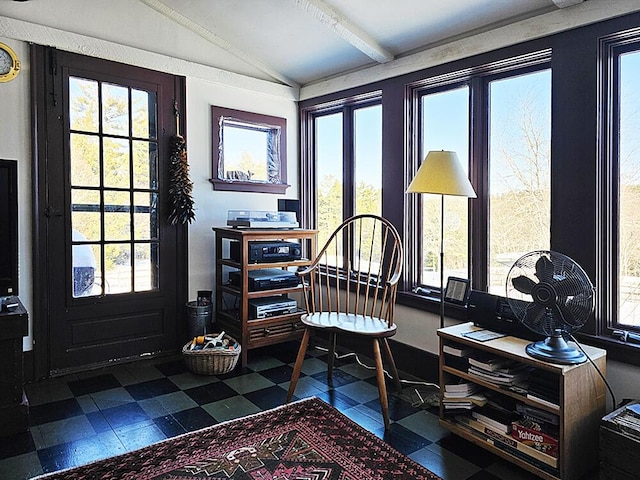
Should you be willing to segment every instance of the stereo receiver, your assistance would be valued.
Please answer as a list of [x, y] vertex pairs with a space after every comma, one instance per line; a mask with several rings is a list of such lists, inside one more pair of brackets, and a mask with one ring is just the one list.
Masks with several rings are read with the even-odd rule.
[[[248, 256], [247, 263], [287, 262], [288, 261], [301, 260], [302, 250], [300, 243], [295, 242], [277, 241], [254, 241], [248, 243]], [[230, 255], [231, 259], [238, 262], [242, 262], [241, 242], [230, 242]]]
[[[248, 280], [248, 291], [258, 291], [283, 288], [292, 288], [296, 287], [300, 284], [300, 280], [296, 273], [291, 271], [279, 269], [263, 269], [259, 270], [252, 270], [247, 272]], [[242, 276], [240, 271], [229, 272], [229, 283], [237, 288], [242, 289]]]

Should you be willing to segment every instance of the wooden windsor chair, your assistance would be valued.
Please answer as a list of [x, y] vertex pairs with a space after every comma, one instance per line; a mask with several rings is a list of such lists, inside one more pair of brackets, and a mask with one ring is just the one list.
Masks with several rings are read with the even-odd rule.
[[333, 233], [310, 265], [297, 272], [305, 286], [304, 300], [307, 313], [302, 315], [301, 320], [305, 327], [293, 372], [286, 402], [290, 402], [293, 397], [311, 334], [320, 331], [327, 332], [329, 337], [328, 370], [327, 374], [328, 384], [332, 387], [332, 373], [334, 365], [337, 335], [342, 334], [367, 338], [372, 341], [379, 395], [385, 429], [389, 429], [389, 412], [385, 376], [381, 351], [385, 352], [396, 387], [401, 389], [398, 373], [387, 339], [397, 333], [394, 318], [395, 299], [403, 262], [402, 244], [398, 232], [389, 221], [379, 216], [364, 214], [348, 218]]

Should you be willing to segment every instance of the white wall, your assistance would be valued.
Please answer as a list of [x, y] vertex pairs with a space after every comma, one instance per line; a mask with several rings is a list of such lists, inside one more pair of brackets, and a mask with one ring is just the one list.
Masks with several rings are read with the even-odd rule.
[[[277, 210], [277, 198], [298, 198], [298, 162], [297, 107], [294, 102], [271, 96], [223, 86], [204, 80], [188, 77], [187, 86], [187, 147], [191, 176], [194, 186], [194, 191], [196, 221], [189, 226], [189, 284], [190, 298], [195, 299], [197, 289], [214, 289], [214, 239], [213, 226], [225, 226], [228, 210], [246, 209], [263, 210]], [[212, 140], [211, 105], [220, 106], [286, 118], [287, 122], [287, 178], [291, 186], [287, 190], [285, 195], [245, 192], [214, 191], [208, 179], [212, 177]]]
[[[26, 309], [31, 311], [32, 299], [32, 260], [31, 251], [32, 247], [31, 230], [32, 223], [31, 178], [31, 135], [29, 64], [28, 65], [29, 49], [26, 43], [0, 37], [0, 42], [4, 43], [13, 49], [22, 61], [20, 74], [13, 80], [7, 83], [0, 83], [0, 103], [2, 115], [0, 122], [0, 159], [18, 160], [18, 185], [19, 197], [18, 201], [19, 219], [19, 296]], [[30, 318], [29, 336], [23, 340], [25, 350], [31, 350], [32, 322]]]

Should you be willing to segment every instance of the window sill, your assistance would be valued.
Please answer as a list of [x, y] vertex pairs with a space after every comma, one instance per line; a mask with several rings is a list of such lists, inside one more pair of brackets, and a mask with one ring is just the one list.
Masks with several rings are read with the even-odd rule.
[[603, 349], [607, 350], [607, 359], [636, 366], [640, 366], [640, 344], [628, 342], [623, 342], [612, 337], [608, 336], [598, 336], [576, 332], [575, 335], [579, 341]]
[[[440, 303], [439, 292], [436, 291], [429, 295], [419, 294], [409, 291], [398, 291], [396, 302], [401, 305], [440, 315]], [[445, 303], [445, 317], [467, 322], [467, 311], [466, 307], [447, 303]]]
[[[640, 366], [640, 344], [636, 344], [629, 342], [623, 342], [612, 337], [591, 335], [584, 333], [576, 332], [575, 335], [579, 341], [603, 349], [607, 351], [607, 359], [636, 366]], [[403, 305], [412, 308], [438, 315], [440, 314], [440, 302], [438, 294], [432, 296], [419, 294], [408, 291], [400, 291], [397, 296], [397, 304]], [[468, 321], [467, 312], [466, 307], [455, 305], [445, 304], [445, 313], [446, 317], [461, 321]]]

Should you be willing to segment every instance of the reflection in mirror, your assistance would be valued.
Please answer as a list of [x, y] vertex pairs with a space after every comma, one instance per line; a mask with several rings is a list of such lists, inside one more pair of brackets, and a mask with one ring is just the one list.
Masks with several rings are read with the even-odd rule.
[[213, 170], [215, 177], [211, 179], [215, 189], [220, 190], [251, 191], [255, 192], [284, 193], [287, 187], [286, 180], [286, 119], [212, 106], [213, 136]]

